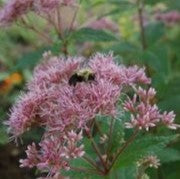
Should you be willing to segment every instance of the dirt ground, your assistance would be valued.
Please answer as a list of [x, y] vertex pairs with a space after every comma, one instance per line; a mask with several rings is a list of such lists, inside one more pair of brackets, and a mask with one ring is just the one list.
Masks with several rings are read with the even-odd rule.
[[35, 173], [36, 172], [30, 169], [26, 169], [22, 168], [19, 167], [19, 160], [20, 158], [24, 158], [24, 153], [23, 148], [17, 147], [16, 145], [12, 144], [6, 144], [8, 145], [0, 146], [0, 179], [34, 179], [36, 178], [33, 173]]

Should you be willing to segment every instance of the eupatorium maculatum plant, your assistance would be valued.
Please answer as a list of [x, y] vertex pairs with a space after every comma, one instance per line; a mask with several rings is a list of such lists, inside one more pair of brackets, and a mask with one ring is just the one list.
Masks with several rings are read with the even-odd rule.
[[[171, 129], [175, 129], [179, 126], [174, 123], [175, 114], [172, 112], [160, 112], [155, 102], [155, 98], [156, 92], [154, 88], [142, 87], [152, 81], [145, 75], [144, 68], [140, 68], [136, 66], [125, 67], [125, 66], [116, 64], [112, 54], [107, 55], [99, 54], [95, 55], [85, 63], [86, 59], [75, 57], [67, 57], [67, 58], [52, 56], [49, 52], [44, 54], [44, 59], [43, 63], [37, 66], [34, 71], [33, 78], [27, 85], [27, 92], [23, 94], [12, 108], [9, 121], [7, 123], [9, 127], [9, 132], [15, 140], [25, 132], [30, 130], [34, 127], [40, 127], [44, 129], [43, 136], [38, 144], [33, 143], [26, 149], [27, 158], [20, 161], [22, 167], [35, 167], [42, 172], [46, 173], [51, 177], [60, 177], [63, 171], [79, 171], [101, 175], [103, 176], [108, 175], [111, 170], [128, 146], [137, 138], [138, 134], [144, 131], [148, 132], [152, 129], [163, 125]], [[83, 166], [74, 166], [72, 162], [80, 159], [88, 164], [87, 168]], [[132, 134], [126, 140], [123, 132], [124, 128], [132, 128]], [[73, 75], [74, 81], [73, 85], [69, 82]], [[92, 80], [87, 80], [90, 75], [94, 76]], [[116, 137], [119, 141], [113, 142]]]

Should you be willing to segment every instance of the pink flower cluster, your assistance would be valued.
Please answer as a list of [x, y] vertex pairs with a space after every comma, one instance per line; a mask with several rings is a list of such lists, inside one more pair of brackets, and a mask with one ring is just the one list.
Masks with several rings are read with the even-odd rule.
[[40, 12], [44, 12], [48, 13], [49, 11], [57, 9], [60, 5], [70, 6], [75, 4], [76, 0], [34, 0], [34, 6], [36, 11]]
[[4, 8], [0, 11], [0, 24], [6, 24], [11, 22], [15, 20], [19, 17], [26, 13], [31, 9], [33, 4], [33, 0], [9, 0], [6, 4]]
[[64, 5], [67, 6], [75, 4], [76, 0], [9, 0], [6, 4], [4, 8], [1, 9], [0, 14], [0, 24], [7, 24], [12, 22], [16, 20], [23, 15], [29, 12], [30, 11], [48, 13], [52, 10], [57, 9], [60, 5]]
[[[26, 94], [23, 94], [11, 110], [10, 119], [6, 122], [9, 128], [9, 132], [16, 138], [24, 133], [34, 127], [43, 127], [45, 131], [43, 135], [42, 140], [39, 145], [39, 151], [34, 143], [28, 147], [27, 154], [27, 159], [21, 160], [21, 167], [36, 167], [42, 171], [49, 172], [51, 176], [56, 176], [61, 169], [70, 169], [69, 161], [77, 157], [82, 157], [84, 154], [83, 145], [78, 145], [82, 138], [82, 130], [90, 130], [90, 125], [97, 115], [103, 115], [115, 117], [118, 112], [117, 106], [124, 87], [133, 87], [137, 84], [150, 84], [150, 79], [146, 77], [144, 69], [136, 66], [128, 67], [114, 63], [114, 58], [112, 54], [107, 55], [99, 54], [94, 55], [88, 62], [81, 58], [71, 58], [55, 57], [48, 53], [43, 55], [43, 63], [39, 65], [35, 68], [32, 81], [28, 83]], [[137, 93], [131, 101], [130, 97], [124, 104], [124, 109], [132, 113], [132, 117], [131, 122], [126, 125], [129, 127], [147, 128], [152, 127], [160, 120], [170, 128], [175, 128], [178, 126], [173, 123], [174, 115], [172, 112], [161, 115], [156, 105], [152, 105], [155, 93], [153, 89], [146, 91], [140, 88], [135, 92]], [[77, 82], [75, 86], [69, 84], [69, 79], [78, 71], [83, 68], [87, 68], [94, 73], [95, 77], [94, 81], [89, 81]], [[139, 102], [137, 98], [137, 94], [140, 98]]]
[[85, 127], [87, 122], [92, 119], [98, 114], [115, 116], [117, 112], [116, 108], [116, 104], [120, 95], [123, 86], [132, 85], [138, 83], [150, 83], [150, 79], [145, 76], [144, 70], [135, 66], [127, 68], [124, 66], [120, 66], [115, 63], [111, 54], [106, 56], [101, 54], [98, 54], [91, 58], [87, 65], [95, 74], [96, 80], [90, 83], [78, 83], [75, 87], [68, 84], [69, 80], [72, 75], [81, 68], [83, 59], [79, 58], [71, 58], [65, 59], [57, 57], [52, 57], [45, 53], [43, 63], [36, 67], [34, 71], [33, 79], [27, 86], [28, 90], [27, 94], [23, 94], [11, 110], [10, 120], [7, 122], [9, 126], [9, 132], [16, 136], [20, 135], [34, 126], [46, 126], [48, 132], [63, 131], [67, 128], [77, 127], [80, 128]]
[[139, 160], [137, 163], [139, 167], [143, 167], [148, 168], [149, 167], [158, 168], [160, 165], [160, 160], [156, 157], [158, 156], [152, 155], [148, 155], [150, 156], [147, 156]]
[[69, 131], [71, 132], [67, 132], [67, 135], [61, 136], [53, 136], [47, 137], [43, 140], [40, 142], [39, 147], [40, 145], [40, 150], [38, 150], [35, 144], [36, 143], [33, 143], [27, 147], [26, 153], [27, 155], [27, 159], [21, 159], [20, 162], [21, 163], [20, 167], [30, 167], [28, 168], [36, 167], [41, 171], [49, 172], [49, 176], [54, 176], [58, 175], [60, 170], [62, 169], [69, 170], [70, 168], [68, 161], [69, 159], [73, 159], [78, 157], [82, 157], [84, 154], [83, 147], [85, 146], [81, 145], [77, 148], [77, 144], [82, 138], [82, 133], [81, 131], [78, 135], [73, 131]]
[[175, 113], [174, 115], [173, 111], [169, 112], [170, 113], [164, 112], [165, 113], [161, 114], [156, 104], [154, 104], [156, 92], [155, 89], [151, 88], [149, 90], [145, 90], [140, 87], [137, 89], [135, 89], [135, 93], [132, 99], [129, 98], [124, 102], [123, 106], [125, 111], [130, 112], [131, 116], [131, 121], [126, 123], [125, 123], [127, 128], [133, 128], [144, 129], [149, 130], [149, 128], [154, 127], [160, 122], [168, 127], [168, 128], [173, 129], [177, 129], [180, 125], [174, 123]]
[[167, 12], [163, 13], [157, 13], [155, 17], [157, 19], [155, 20], [161, 21], [166, 24], [169, 25], [173, 25], [179, 23], [180, 23], [180, 12], [174, 10], [174, 11]]

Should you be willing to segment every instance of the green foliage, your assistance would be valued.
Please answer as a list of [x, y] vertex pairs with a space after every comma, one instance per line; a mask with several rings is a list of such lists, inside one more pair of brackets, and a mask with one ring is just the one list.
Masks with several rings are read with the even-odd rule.
[[139, 139], [135, 140], [135, 142], [130, 145], [120, 156], [118, 160], [115, 164], [114, 168], [117, 169], [131, 165], [139, 159], [147, 155], [152, 154], [156, 154], [161, 151], [162, 152], [164, 147], [170, 142], [176, 139], [178, 137], [175, 135], [171, 136], [158, 136], [160, 137], [152, 136], [148, 136], [142, 137]]
[[152, 23], [148, 25], [147, 25], [145, 29], [145, 33], [148, 45], [151, 46], [151, 45], [156, 43], [162, 38], [165, 33], [165, 27], [163, 23]]
[[166, 163], [178, 161], [180, 160], [180, 153], [179, 151], [172, 148], [164, 148], [163, 151], [157, 152], [157, 155], [161, 162], [162, 163]]
[[109, 32], [107, 32], [103, 30], [96, 30], [89, 28], [81, 28], [81, 29], [73, 33], [70, 38], [71, 40], [75, 40], [79, 42], [93, 41], [94, 42], [102, 42], [117, 41], [117, 39], [114, 35]]
[[8, 137], [7, 132], [5, 128], [1, 126], [0, 129], [0, 145], [6, 144], [8, 141]]

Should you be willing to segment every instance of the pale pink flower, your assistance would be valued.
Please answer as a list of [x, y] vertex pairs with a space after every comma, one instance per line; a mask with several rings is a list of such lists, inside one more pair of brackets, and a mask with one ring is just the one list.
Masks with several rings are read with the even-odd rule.
[[164, 125], [171, 129], [175, 129], [174, 130], [180, 127], [180, 125], [174, 123], [175, 116], [176, 116], [173, 111], [169, 112], [169, 113], [165, 111], [162, 115], [162, 116], [161, 120]]
[[27, 157], [28, 158], [23, 160], [21, 159], [20, 161], [21, 165], [19, 166], [24, 167], [28, 167], [32, 168], [32, 167], [36, 166], [39, 170], [48, 172], [50, 176], [54, 176], [58, 175], [61, 169], [69, 170], [70, 168], [69, 163], [67, 159], [71, 159], [81, 157], [83, 156], [85, 152], [83, 150], [83, 145], [78, 146], [79, 141], [82, 139], [82, 132], [81, 132], [77, 134], [73, 131], [69, 131], [67, 135], [64, 135], [64, 139], [58, 136], [53, 136], [47, 137], [42, 141], [39, 143], [40, 148], [38, 151], [34, 143], [30, 146], [29, 144], [27, 151], [26, 150]]
[[38, 154], [39, 156], [38, 151], [36, 147], [35, 143], [32, 143], [32, 145], [28, 145], [26, 152], [27, 158], [28, 159], [21, 159], [20, 162], [20, 164], [21, 162], [20, 167], [27, 167], [32, 168], [36, 166], [39, 161], [38, 156]]
[[141, 166], [146, 168], [150, 167], [157, 168], [160, 166], [160, 160], [156, 157], [158, 156], [151, 155], [144, 157], [144, 158], [139, 160], [137, 163], [140, 168]]
[[135, 106], [137, 98], [137, 97], [136, 93], [133, 97], [133, 99], [131, 99], [128, 97], [126, 101], [123, 103], [123, 107], [125, 111], [130, 111], [128, 112], [135, 113], [136, 111], [136, 106]]
[[34, 2], [34, 6], [36, 11], [49, 13], [51, 11], [55, 9], [57, 9], [60, 4], [60, 0], [35, 0]]
[[38, 105], [40, 105], [45, 99], [46, 101], [46, 96], [44, 95], [36, 94], [29, 92], [29, 93], [22, 95], [17, 102], [13, 107], [11, 110], [10, 120], [5, 123], [9, 126], [9, 133], [13, 134], [15, 137], [20, 135], [31, 128], [31, 126], [39, 126], [42, 121], [38, 118]]
[[4, 8], [2, 10], [1, 8], [0, 15], [0, 24], [5, 25], [3, 24], [7, 24], [17, 19], [24, 14], [25, 14], [32, 8], [33, 2], [35, 0], [8, 0]]
[[108, 30], [113, 32], [117, 32], [118, 30], [118, 25], [110, 19], [105, 17], [98, 19], [95, 21], [90, 23], [87, 27], [89, 27], [93, 29], [102, 30], [100, 29], [104, 30]]
[[134, 66], [127, 68], [122, 66], [121, 71], [121, 78], [124, 84], [130, 85], [136, 83], [149, 84], [151, 83], [151, 79], [146, 76], [145, 72], [145, 68], [139, 68], [139, 67], [135, 65], [136, 66]]
[[154, 88], [150, 88], [147, 90], [143, 89], [140, 87], [137, 89], [133, 89], [135, 90], [135, 94], [131, 100], [129, 97], [128, 97], [123, 104], [123, 109], [131, 114], [130, 122], [125, 122], [126, 128], [133, 128], [144, 129], [149, 130], [149, 128], [154, 127], [161, 122], [171, 129], [175, 129], [179, 127], [179, 125], [175, 124], [174, 123], [175, 114], [172, 112], [169, 113], [165, 112], [162, 115], [160, 112], [156, 104], [153, 104], [156, 92]]
[[[128, 98], [124, 103], [123, 105], [125, 110], [131, 113], [131, 121], [126, 123], [125, 124], [127, 128], [136, 128], [149, 130], [150, 127], [155, 127], [158, 122], [160, 121], [161, 117], [159, 110], [157, 106], [150, 103], [150, 100], [154, 99], [155, 95], [155, 91], [152, 87], [148, 90], [144, 90], [141, 88], [137, 89], [135, 89], [136, 94], [134, 96], [132, 100], [128, 97]], [[136, 98], [139, 97], [139, 100]]]
[[175, 10], [171, 11], [162, 13], [157, 13], [155, 16], [156, 20], [161, 21], [166, 24], [169, 25], [173, 25], [179, 23], [180, 23], [180, 12]]
[[121, 85], [131, 85], [135, 83], [139, 83], [148, 84], [151, 82], [150, 78], [148, 78], [145, 74], [145, 70], [144, 68], [140, 68], [136, 66], [133, 66], [128, 68], [122, 65], [119, 65], [114, 62], [114, 58], [112, 54], [107, 55], [97, 54], [90, 60], [90, 66], [96, 74], [97, 78], [101, 78], [109, 81], [114, 84]]
[[144, 103], [151, 103], [151, 99], [152, 100], [155, 98], [156, 92], [154, 88], [149, 88], [149, 90], [144, 90], [144, 89], [140, 87], [137, 89], [137, 93], [138, 95]]
[[68, 59], [64, 59], [63, 57], [54, 57], [50, 55], [49, 57], [44, 56], [44, 62], [36, 67], [34, 71], [33, 78], [33, 80], [28, 84], [28, 88], [29, 90], [33, 90], [38, 88], [40, 90], [47, 90], [52, 87], [62, 83], [68, 83], [68, 81], [70, 77], [76, 71], [80, 68], [80, 63], [81, 65], [82, 59], [80, 58], [73, 58], [69, 57]]
[[137, 106], [137, 113], [133, 115], [132, 113], [131, 116], [131, 121], [126, 123], [125, 123], [127, 128], [136, 128], [149, 130], [149, 128], [154, 127], [156, 126], [157, 122], [161, 121], [160, 120], [160, 116], [161, 117], [158, 109], [156, 105], [152, 106], [148, 105], [145, 105], [142, 103]]
[[51, 176], [52, 176], [57, 173], [59, 173], [61, 169], [69, 170], [69, 166], [68, 162], [64, 159], [64, 151], [62, 143], [63, 143], [63, 140], [57, 136], [52, 136], [49, 138], [44, 139], [46, 140], [41, 141], [41, 143], [39, 144], [41, 148], [39, 152], [39, 157], [38, 155], [39, 161], [36, 166], [37, 166], [38, 169], [42, 171], [48, 171]]
[[46, 13], [44, 14], [51, 13], [49, 12], [59, 8], [62, 5], [67, 6], [71, 6], [75, 4], [76, 2], [76, 0], [8, 0], [4, 7], [1, 9], [0, 14], [0, 25], [5, 25], [17, 20], [19, 18], [26, 14], [30, 11], [41, 13]]
[[72, 158], [72, 159], [75, 158], [81, 157], [86, 153], [82, 150], [84, 149], [84, 145], [79, 145], [81, 146], [77, 147], [77, 142], [79, 142], [82, 138], [82, 131], [78, 134], [73, 131], [71, 131], [65, 136], [65, 140], [66, 138], [68, 142], [67, 141], [67, 146], [64, 147], [64, 150], [65, 156], [67, 159]]
[[41, 12], [50, 13], [48, 12], [52, 11], [56, 9], [56, 10], [60, 10], [59, 7], [63, 5], [66, 6], [71, 6], [75, 4], [76, 2], [76, 0], [34, 0], [34, 6], [36, 11]]

